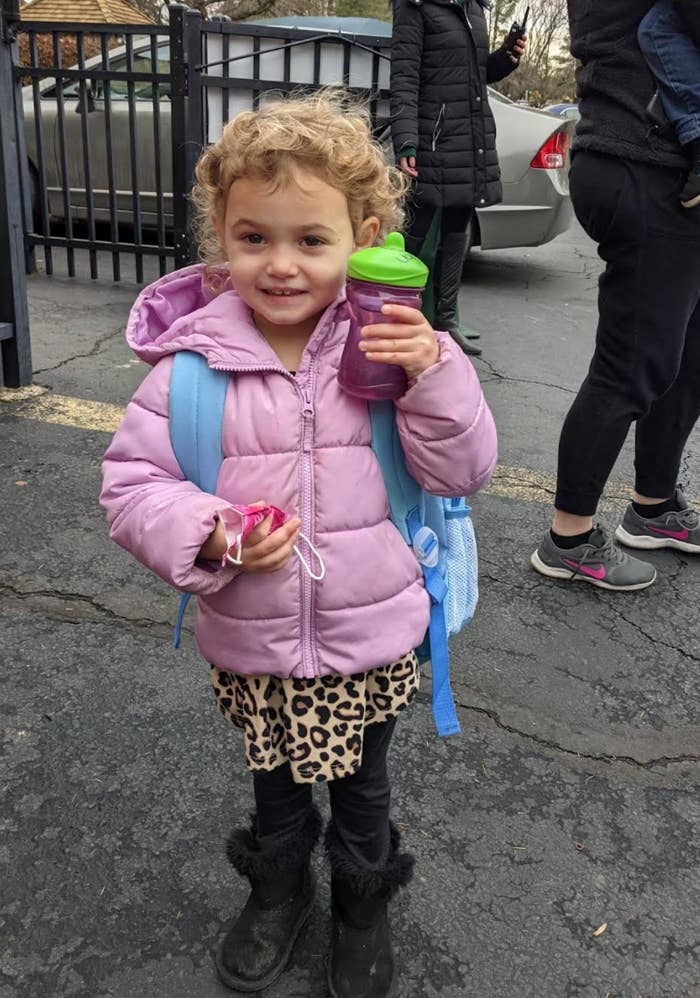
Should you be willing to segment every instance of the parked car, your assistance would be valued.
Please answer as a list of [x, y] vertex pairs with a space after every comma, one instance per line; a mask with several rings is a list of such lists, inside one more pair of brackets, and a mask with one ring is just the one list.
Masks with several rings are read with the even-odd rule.
[[[53, 79], [41, 81], [37, 103], [31, 85], [23, 89], [25, 130], [30, 166], [35, 224], [40, 222], [39, 147], [35, 125], [35, 102], [41, 107], [40, 141], [43, 147], [43, 176], [48, 212], [52, 220], [87, 218], [87, 190], [91, 191], [94, 218], [98, 221], [110, 220], [110, 161], [116, 220], [132, 224], [136, 201], [142, 226], [172, 225], [172, 168], [169, 86], [160, 82], [156, 101], [152, 82], [133, 82], [133, 100], [129, 99], [129, 84], [122, 79], [109, 83], [111, 157], [106, 142], [106, 98], [103, 80], [95, 78], [81, 100], [79, 83], [75, 80], [63, 84], [60, 94]], [[568, 189], [569, 144], [574, 125], [568, 120], [557, 121], [551, 114], [518, 105], [490, 88], [489, 96], [497, 127], [497, 147], [501, 165], [504, 197], [501, 204], [478, 210], [470, 231], [470, 245], [480, 245], [484, 249], [538, 245], [549, 241], [569, 227], [572, 213]], [[303, 39], [305, 31], [358, 37], [357, 19], [292, 17], [253, 23], [285, 29], [289, 41]], [[150, 45], [135, 43], [131, 73], [169, 73], [169, 42], [160, 40], [157, 47], [157, 67], [152, 67]], [[389, 42], [391, 27], [387, 22], [362, 20], [360, 37]], [[127, 56], [124, 48], [110, 51], [110, 71], [126, 72]], [[391, 155], [390, 128], [386, 119], [378, 134]], [[89, 177], [86, 182], [83, 150], [86, 137], [89, 144]], [[100, 56], [85, 62], [86, 68], [102, 69]], [[64, 189], [61, 161], [65, 157], [69, 189]], [[239, 60], [233, 73], [241, 77], [245, 72]], [[249, 39], [239, 34], [234, 37], [239, 45]], [[303, 51], [303, 46], [295, 48], [295, 58]], [[309, 82], [302, 72], [300, 82]]]
[[543, 110], [577, 122], [580, 117], [580, 112], [577, 104], [573, 103], [559, 103], [546, 106]]

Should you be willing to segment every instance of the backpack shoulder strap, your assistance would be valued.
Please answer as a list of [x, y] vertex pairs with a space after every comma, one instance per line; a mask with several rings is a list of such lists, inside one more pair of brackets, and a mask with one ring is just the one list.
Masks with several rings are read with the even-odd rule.
[[189, 351], [180, 351], [175, 355], [171, 378], [169, 397], [169, 425], [171, 444], [176, 458], [186, 478], [206, 492], [214, 494], [223, 457], [221, 438], [225, 398], [230, 376], [227, 372], [212, 370], [203, 355]]
[[372, 447], [382, 470], [388, 497], [392, 521], [409, 545], [412, 544], [413, 536], [422, 523], [422, 490], [406, 469], [405, 458], [397, 428], [393, 401], [374, 401], [369, 403], [369, 408], [372, 436]]
[[[230, 377], [228, 373], [211, 369], [202, 355], [191, 351], [181, 351], [174, 356], [169, 393], [169, 430], [172, 449], [185, 478], [197, 485], [202, 490], [214, 495], [223, 458], [222, 431], [225, 399]], [[179, 647], [184, 614], [190, 598], [190, 593], [182, 593], [173, 638], [175, 648]]]
[[381, 467], [389, 501], [392, 521], [410, 546], [425, 526], [433, 532], [432, 543], [438, 540], [438, 564], [421, 564], [427, 592], [432, 600], [426, 652], [432, 663], [433, 715], [439, 735], [443, 737], [459, 733], [460, 729], [450, 685], [448, 638], [444, 604], [448, 589], [444, 579], [447, 540], [444, 521], [444, 499], [427, 494], [409, 473], [396, 423], [394, 404], [390, 401], [369, 402], [373, 449]]

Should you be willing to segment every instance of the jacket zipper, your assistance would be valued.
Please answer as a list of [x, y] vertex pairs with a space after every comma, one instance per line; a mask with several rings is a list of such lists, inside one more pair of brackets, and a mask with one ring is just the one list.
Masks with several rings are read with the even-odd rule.
[[441, 133], [442, 124], [446, 114], [446, 106], [443, 102], [433, 130], [432, 141], [432, 151], [436, 151], [436, 146]]
[[[460, 8], [463, 17], [468, 30], [469, 39], [473, 49], [474, 57], [477, 68], [477, 72], [479, 72], [479, 54], [472, 23], [467, 13], [466, 1], [464, 6]], [[478, 168], [475, 156], [473, 171], [473, 186], [476, 197], [478, 185]], [[480, 94], [480, 107], [482, 114], [482, 124], [483, 122], [483, 101]], [[451, 0], [454, 5], [461, 6], [456, 4], [456, 0]], [[490, 5], [484, 9], [490, 9]]]
[[[300, 515], [303, 533], [313, 542], [313, 464], [312, 455], [314, 422], [313, 393], [314, 369], [312, 360], [309, 367], [308, 382], [304, 389], [299, 389], [302, 401], [301, 468], [301, 505]], [[314, 678], [313, 605], [313, 582], [308, 573], [300, 569], [302, 593], [301, 607], [302, 611], [302, 630], [301, 634], [302, 666], [305, 678]]]
[[[254, 373], [271, 372], [283, 374], [294, 384], [302, 404], [302, 423], [300, 449], [301, 477], [301, 506], [300, 515], [302, 532], [313, 541], [313, 463], [312, 459], [314, 422], [315, 412], [313, 405], [314, 383], [314, 363], [312, 358], [310, 365], [307, 385], [303, 390], [294, 376], [281, 367], [267, 365], [234, 367], [222, 365], [212, 365], [213, 369], [234, 373]], [[300, 565], [301, 591], [301, 622], [302, 669], [305, 678], [313, 678], [316, 674], [314, 670], [313, 611], [313, 581]]]

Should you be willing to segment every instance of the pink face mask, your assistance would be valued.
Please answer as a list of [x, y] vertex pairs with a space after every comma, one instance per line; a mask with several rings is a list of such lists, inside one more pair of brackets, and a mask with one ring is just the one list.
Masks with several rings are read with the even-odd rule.
[[[269, 532], [275, 531], [290, 519], [290, 514], [273, 505], [256, 506], [235, 505], [218, 513], [225, 529], [229, 548], [223, 560], [238, 567], [242, 562], [242, 548], [244, 542], [251, 532], [268, 518], [272, 516]], [[294, 546], [294, 550], [311, 578], [319, 582], [325, 576], [325, 567], [321, 557], [316, 548], [304, 534], [298, 535], [303, 539], [317, 558], [320, 568], [319, 573], [315, 574], [297, 546]], [[231, 552], [235, 547], [235, 554]]]

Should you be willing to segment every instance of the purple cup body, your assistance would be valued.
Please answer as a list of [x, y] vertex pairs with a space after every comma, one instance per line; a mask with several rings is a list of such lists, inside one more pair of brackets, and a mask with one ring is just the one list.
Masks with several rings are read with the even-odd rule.
[[400, 365], [387, 364], [369, 360], [359, 348], [362, 327], [370, 325], [395, 322], [392, 318], [381, 313], [382, 305], [392, 303], [420, 309], [422, 302], [422, 289], [392, 286], [349, 278], [347, 282], [347, 297], [350, 314], [350, 326], [338, 373], [338, 381], [344, 391], [353, 396], [370, 400], [395, 399], [406, 393], [408, 382], [406, 373]]

